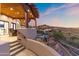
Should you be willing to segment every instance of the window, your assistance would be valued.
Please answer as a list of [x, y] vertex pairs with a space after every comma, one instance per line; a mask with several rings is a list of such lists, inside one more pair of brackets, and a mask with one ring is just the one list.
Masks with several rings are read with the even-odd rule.
[[4, 22], [2, 21], [0, 21], [0, 29], [4, 28]]
[[12, 27], [15, 31], [16, 27], [16, 24], [15, 23], [11, 23], [11, 29]]
[[0, 21], [0, 35], [3, 35], [4, 33], [4, 22], [2, 21]]
[[0, 35], [3, 35], [8, 34], [8, 22], [4, 21], [1, 21], [0, 19]]

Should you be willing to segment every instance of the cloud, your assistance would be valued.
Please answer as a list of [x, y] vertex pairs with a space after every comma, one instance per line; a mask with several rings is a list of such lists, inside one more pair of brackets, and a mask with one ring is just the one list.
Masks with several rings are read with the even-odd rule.
[[62, 27], [62, 25], [64, 25], [62, 21], [61, 22], [61, 18], [57, 16], [53, 17], [49, 16], [51, 17], [46, 17], [42, 18], [39, 20], [38, 21], [38, 25], [46, 24], [52, 26], [57, 26]]
[[44, 16], [43, 17], [48, 15], [61, 9], [69, 8], [74, 6], [79, 5], [77, 3], [73, 3], [69, 4], [70, 3], [65, 3], [67, 4], [61, 5], [61, 6], [56, 8], [54, 7], [49, 7], [44, 13], [40, 13], [40, 16]]
[[79, 16], [79, 5], [77, 6], [76, 6], [66, 9], [66, 10], [65, 14], [69, 16]]
[[[38, 21], [39, 24], [46, 24], [52, 26], [65, 27], [79, 27], [79, 4], [75, 3], [71, 4], [65, 4], [56, 8], [50, 7], [43, 13], [40, 14], [40, 17]], [[58, 11], [59, 12], [62, 10], [64, 10], [64, 12], [62, 16], [61, 13], [60, 14], [56, 13]], [[56, 15], [55, 16], [55, 14], [56, 14]]]
[[51, 19], [52, 20], [48, 22], [48, 25], [53, 26], [57, 26], [61, 27], [63, 25], [63, 21], [62, 23], [61, 18], [57, 17], [55, 17]]

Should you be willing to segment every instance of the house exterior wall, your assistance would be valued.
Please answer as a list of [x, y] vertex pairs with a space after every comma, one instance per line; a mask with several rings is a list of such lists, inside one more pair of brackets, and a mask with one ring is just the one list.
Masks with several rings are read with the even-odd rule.
[[[8, 31], [5, 33], [5, 35], [10, 33], [7, 33], [10, 31], [7, 29], [11, 28], [11, 24], [14, 23], [16, 24], [16, 29], [20, 28], [21, 27], [19, 21], [19, 19], [15, 19], [8, 17], [4, 15], [1, 15], [0, 13], [0, 21], [8, 22], [8, 25], [4, 26], [7, 27], [5, 31]], [[3, 35], [4, 35], [4, 34], [0, 34]], [[1, 29], [0, 31], [1, 33]]]

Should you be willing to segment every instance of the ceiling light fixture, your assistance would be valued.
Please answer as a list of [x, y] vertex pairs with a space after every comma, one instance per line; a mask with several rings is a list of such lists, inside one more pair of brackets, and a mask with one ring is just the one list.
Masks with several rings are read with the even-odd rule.
[[12, 8], [10, 8], [10, 10], [15, 10]]
[[30, 12], [29, 8], [27, 11]]
[[20, 12], [16, 12], [16, 14], [20, 14]]

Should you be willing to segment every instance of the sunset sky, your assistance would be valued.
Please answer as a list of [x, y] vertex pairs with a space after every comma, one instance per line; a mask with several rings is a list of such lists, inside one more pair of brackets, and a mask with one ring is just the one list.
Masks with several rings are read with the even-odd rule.
[[46, 24], [52, 26], [65, 27], [79, 27], [79, 4], [73, 3], [72, 4], [66, 3], [37, 3], [35, 4], [39, 12], [40, 16], [37, 20], [38, 24], [39, 25]]

